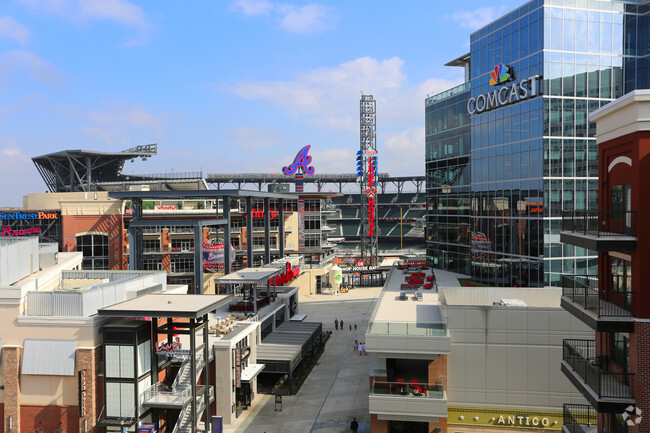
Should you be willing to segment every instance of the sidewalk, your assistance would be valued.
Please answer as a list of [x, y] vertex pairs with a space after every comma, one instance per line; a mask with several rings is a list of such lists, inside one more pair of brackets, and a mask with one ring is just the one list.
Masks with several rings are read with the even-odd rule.
[[[363, 342], [370, 314], [381, 291], [380, 287], [372, 288], [356, 288], [347, 293], [336, 296], [325, 294], [301, 296], [299, 302], [299, 314], [307, 314], [306, 321], [318, 321], [323, 323], [323, 331], [332, 331], [332, 335], [325, 347], [325, 351], [296, 396], [283, 396], [282, 412], [275, 412], [275, 403], [272, 395], [260, 395], [253, 406], [242, 414], [235, 424], [224, 428], [224, 433], [290, 433], [317, 432], [321, 433], [348, 432], [351, 419], [355, 416], [360, 425], [358, 432], [369, 432], [368, 396], [369, 392], [369, 373], [372, 356], [359, 356], [358, 352], [353, 351], [354, 339]], [[344, 329], [338, 331], [334, 329], [334, 318], [344, 321]], [[353, 330], [356, 322], [357, 330]], [[352, 324], [352, 331], [348, 328]]]

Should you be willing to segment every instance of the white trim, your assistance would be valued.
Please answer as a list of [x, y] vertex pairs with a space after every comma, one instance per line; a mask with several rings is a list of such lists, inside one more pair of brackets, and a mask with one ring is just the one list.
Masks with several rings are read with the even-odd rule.
[[20, 315], [16, 317], [19, 325], [27, 326], [31, 325], [38, 326], [46, 326], [50, 325], [75, 327], [84, 326], [95, 326], [106, 321], [106, 318], [100, 319], [96, 316], [90, 317], [77, 317], [55, 316], [28, 316]]
[[613, 167], [620, 163], [624, 163], [630, 166], [631, 167], [632, 166], [632, 162], [631, 158], [624, 156], [620, 156], [618, 157], [617, 157], [609, 164], [608, 169], [608, 174], [613, 168]]

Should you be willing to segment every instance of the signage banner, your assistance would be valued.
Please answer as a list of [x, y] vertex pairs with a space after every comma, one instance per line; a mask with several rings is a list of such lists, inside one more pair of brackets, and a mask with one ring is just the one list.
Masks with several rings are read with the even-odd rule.
[[[203, 245], [203, 269], [212, 272], [217, 272], [224, 269], [224, 244], [223, 239], [216, 238], [205, 242]], [[236, 251], [232, 244], [230, 246], [230, 264], [234, 263], [236, 258]]]
[[0, 232], [0, 236], [4, 237], [21, 236], [29, 235], [34, 234], [41, 234], [41, 227], [31, 227], [23, 229], [15, 229], [9, 226], [3, 226]]
[[236, 388], [241, 388], [241, 352], [239, 348], [234, 348], [235, 354], [235, 384]]
[[48, 219], [58, 219], [58, 213], [48, 213], [39, 211], [35, 213], [28, 213], [18, 212], [8, 213], [0, 212], [0, 220], [25, 220]]
[[489, 92], [485, 94], [481, 94], [474, 98], [470, 98], [467, 103], [467, 112], [470, 114], [478, 114], [540, 95], [542, 90], [542, 76], [536, 75], [530, 77], [516, 82], [513, 70], [509, 66], [499, 63], [491, 74], [490, 84], [493, 86], [498, 86], [502, 84], [512, 82]]
[[548, 412], [529, 410], [514, 410], [474, 408], [448, 407], [448, 412], [447, 423], [469, 426], [486, 427], [497, 427], [522, 429], [551, 430], [562, 431], [563, 415], [561, 412]]
[[83, 418], [87, 416], [87, 369], [83, 369], [78, 372], [78, 377], [79, 401], [78, 405], [79, 409], [79, 417]]

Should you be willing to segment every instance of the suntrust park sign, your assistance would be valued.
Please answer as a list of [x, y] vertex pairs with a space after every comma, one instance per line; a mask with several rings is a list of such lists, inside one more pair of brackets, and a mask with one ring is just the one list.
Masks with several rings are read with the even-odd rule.
[[18, 212], [8, 213], [0, 212], [0, 220], [25, 220], [48, 219], [58, 219], [58, 213], [48, 213], [39, 211], [35, 213], [28, 213]]
[[495, 86], [506, 83], [510, 83], [485, 94], [481, 94], [474, 98], [469, 99], [467, 105], [467, 111], [471, 114], [477, 114], [537, 96], [541, 93], [541, 83], [542, 77], [538, 75], [533, 76], [518, 82], [514, 79], [514, 74], [509, 66], [499, 63], [491, 74], [490, 84]]

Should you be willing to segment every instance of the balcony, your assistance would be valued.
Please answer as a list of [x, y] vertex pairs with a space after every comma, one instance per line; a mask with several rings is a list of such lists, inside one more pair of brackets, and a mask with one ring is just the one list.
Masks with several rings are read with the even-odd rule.
[[567, 340], [563, 340], [563, 358], [561, 364], [562, 371], [598, 412], [623, 412], [627, 406], [636, 404], [632, 392], [634, 375], [630, 373], [622, 373], [607, 371], [600, 367], [608, 361], [606, 356], [596, 356], [595, 340]]
[[445, 390], [445, 380], [442, 378], [434, 383], [419, 383], [410, 381], [414, 383], [398, 382], [391, 382], [376, 380], [372, 382], [369, 398], [369, 412], [376, 415], [381, 419], [392, 419], [399, 420], [406, 416], [411, 420], [425, 422], [436, 422], [438, 418], [447, 417], [447, 396]]
[[624, 292], [598, 288], [598, 280], [597, 276], [562, 275], [562, 286], [563, 294], [561, 300], [561, 306], [570, 313], [598, 332], [634, 332], [634, 320], [632, 309], [635, 292]]
[[562, 228], [559, 236], [561, 242], [597, 251], [635, 251], [637, 247], [636, 228], [636, 211], [562, 211]]
[[156, 383], [143, 392], [142, 397], [142, 403], [144, 407], [155, 407], [162, 408], [183, 409], [191, 400], [191, 388], [187, 387], [182, 389], [173, 390], [160, 383]]
[[570, 404], [564, 404], [563, 407], [564, 419], [562, 428], [564, 433], [597, 433], [597, 412], [590, 405]]
[[433, 355], [450, 354], [450, 335], [445, 323], [436, 322], [432, 323], [416, 322], [371, 321], [365, 338], [368, 351], [374, 353], [393, 354], [397, 353], [404, 354]]

